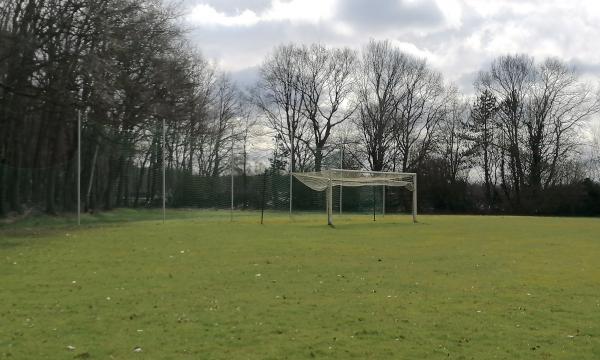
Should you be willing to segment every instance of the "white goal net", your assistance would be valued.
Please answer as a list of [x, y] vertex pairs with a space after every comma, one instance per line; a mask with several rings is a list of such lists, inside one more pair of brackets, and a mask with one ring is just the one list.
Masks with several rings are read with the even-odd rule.
[[295, 178], [308, 187], [316, 191], [326, 191], [326, 210], [328, 217], [328, 224], [333, 225], [333, 204], [332, 196], [334, 187], [354, 187], [377, 186], [390, 187], [401, 187], [413, 192], [412, 203], [412, 209], [413, 221], [416, 222], [417, 210], [417, 175], [413, 173], [385, 172], [354, 170], [348, 170], [332, 169], [315, 172], [296, 172], [292, 174]]

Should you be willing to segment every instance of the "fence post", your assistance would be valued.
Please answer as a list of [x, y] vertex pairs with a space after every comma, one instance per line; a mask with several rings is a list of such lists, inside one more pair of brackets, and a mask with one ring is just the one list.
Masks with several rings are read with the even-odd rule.
[[230, 167], [231, 189], [230, 188], [231, 194], [230, 222], [233, 222], [234, 200], [234, 131], [232, 126], [231, 135], [231, 146]]
[[166, 145], [165, 147], [166, 139], [166, 125], [164, 117], [162, 120], [162, 177], [162, 194], [163, 220], [164, 224], [166, 220], [166, 180], [165, 153]]
[[412, 210], [413, 222], [416, 223], [417, 221], [417, 176], [416, 172], [413, 176], [413, 198], [412, 205], [413, 209]]
[[266, 168], [263, 177], [262, 197], [261, 206], [261, 225], [263, 224], [264, 220], [264, 214], [265, 202], [266, 182], [267, 175], [267, 171]]
[[375, 191], [375, 187], [372, 187], [372, 199], [373, 217], [373, 221], [376, 221], [376, 205], [375, 196], [376, 192]]
[[77, 222], [79, 227], [81, 224], [81, 110], [78, 110], [78, 119], [77, 123], [78, 129], [78, 133], [77, 138], [78, 136], [77, 165]]
[[385, 217], [385, 213], [386, 195], [386, 187], [384, 184], [382, 187], [382, 216]]
[[[340, 174], [342, 179], [341, 180], [340, 188], [339, 201], [339, 209], [340, 215], [342, 215], [343, 199], [343, 171]], [[340, 162], [340, 170], [344, 170], [343, 169], [344, 151], [344, 144], [342, 144]]]

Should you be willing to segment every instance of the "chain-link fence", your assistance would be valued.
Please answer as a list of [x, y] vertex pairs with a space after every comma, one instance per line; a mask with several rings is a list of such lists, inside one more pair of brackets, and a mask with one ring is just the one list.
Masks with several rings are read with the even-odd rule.
[[[78, 150], [62, 161], [46, 168], [18, 167], [7, 164], [0, 165], [0, 179], [17, 179], [2, 182], [9, 185], [1, 190], [3, 203], [18, 202], [18, 209], [25, 213], [35, 212], [57, 214], [70, 223], [146, 219], [158, 220], [184, 217], [231, 220], [242, 218], [260, 220], [262, 211], [266, 220], [275, 214], [290, 215], [290, 220], [295, 221], [304, 213], [322, 213], [325, 221], [326, 205], [325, 193], [309, 189], [284, 170], [272, 168], [270, 145], [267, 140], [254, 140], [254, 146], [236, 143], [235, 136], [225, 140], [226, 144], [202, 143], [181, 144], [175, 130], [158, 121], [148, 124], [143, 128], [120, 129], [86, 120], [77, 132]], [[333, 210], [335, 215], [359, 214], [376, 217], [386, 214], [410, 213], [411, 200], [409, 192], [396, 188], [379, 187], [333, 188]], [[324, 167], [339, 169], [341, 152], [333, 150], [323, 160]], [[266, 151], [256, 151], [262, 141]]]

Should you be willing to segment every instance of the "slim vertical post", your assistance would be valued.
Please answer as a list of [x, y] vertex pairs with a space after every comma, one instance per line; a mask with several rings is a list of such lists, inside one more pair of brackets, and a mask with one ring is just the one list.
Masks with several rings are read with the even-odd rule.
[[165, 120], [163, 117], [162, 124], [162, 179], [162, 194], [163, 220], [163, 224], [166, 220], [166, 175], [165, 158], [166, 131], [166, 127]]
[[234, 201], [234, 134], [233, 129], [232, 127], [231, 140], [231, 152], [230, 165], [231, 191], [231, 200], [230, 217], [230, 221], [233, 221]]
[[263, 177], [262, 197], [261, 204], [261, 226], [264, 222], [264, 215], [265, 201], [266, 183], [267, 175], [267, 171], [266, 168]]
[[382, 216], [385, 217], [386, 207], [385, 209], [386, 201], [386, 187], [384, 184], [382, 187]]
[[412, 204], [413, 210], [412, 208], [413, 222], [416, 223], [417, 221], [417, 174], [413, 174], [413, 195]]
[[327, 203], [327, 207], [328, 225], [333, 225], [332, 212], [333, 207], [332, 206], [332, 182], [331, 177], [328, 182], [328, 184], [326, 192]]
[[292, 172], [290, 169], [289, 180], [289, 214], [290, 218], [292, 217], [292, 213], [293, 195], [293, 177]]
[[77, 124], [78, 128], [77, 143], [78, 141], [77, 160], [77, 218], [78, 226], [81, 225], [81, 112], [79, 109], [78, 114], [78, 120]]
[[[341, 178], [340, 190], [339, 199], [339, 209], [340, 215], [342, 215], [343, 201], [343, 172], [344, 171], [340, 172]], [[342, 144], [340, 162], [340, 170], [343, 170], [344, 152], [344, 144]]]
[[375, 187], [373, 187], [372, 190], [372, 200], [373, 218], [374, 223], [376, 220], [376, 207], [375, 196], [376, 192], [375, 191]]
[[293, 127], [291, 136], [290, 153], [290, 164], [289, 185], [289, 214], [290, 218], [292, 217], [293, 195], [293, 176], [292, 174], [294, 170], [294, 155], [295, 127], [294, 129]]

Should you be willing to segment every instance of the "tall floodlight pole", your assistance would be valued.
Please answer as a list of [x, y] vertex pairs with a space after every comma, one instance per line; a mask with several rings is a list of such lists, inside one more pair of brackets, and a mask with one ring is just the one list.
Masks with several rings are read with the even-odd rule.
[[413, 176], [413, 199], [412, 203], [413, 209], [412, 208], [413, 222], [416, 223], [417, 221], [417, 176], [416, 172]]
[[78, 119], [77, 123], [78, 129], [78, 133], [77, 137], [78, 139], [77, 162], [77, 216], [78, 226], [81, 225], [81, 112], [82, 111], [78, 110]]
[[166, 180], [165, 153], [166, 145], [165, 147], [166, 141], [166, 127], [165, 120], [163, 117], [162, 124], [162, 179], [162, 194], [163, 220], [163, 224], [166, 220]]

